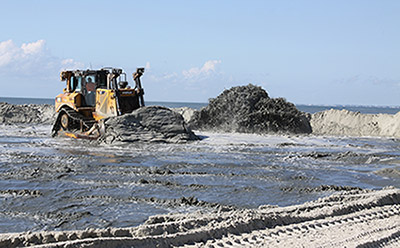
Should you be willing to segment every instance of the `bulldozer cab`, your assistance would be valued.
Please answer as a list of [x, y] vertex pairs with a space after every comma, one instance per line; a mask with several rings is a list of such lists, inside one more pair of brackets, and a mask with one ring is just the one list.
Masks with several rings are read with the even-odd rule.
[[107, 88], [107, 71], [103, 70], [88, 70], [86, 71], [68, 71], [62, 72], [61, 79], [63, 80], [67, 80], [67, 85], [66, 92], [71, 93], [78, 93], [82, 95], [82, 99], [81, 103], [82, 107], [95, 107], [96, 103], [96, 90], [99, 88]]
[[88, 78], [89, 79], [91, 80], [90, 76], [89, 78], [80, 76], [72, 76], [70, 80], [70, 92], [74, 92], [79, 93], [83, 96], [82, 106], [92, 107], [95, 106], [95, 93], [96, 87], [94, 83], [88, 82]]

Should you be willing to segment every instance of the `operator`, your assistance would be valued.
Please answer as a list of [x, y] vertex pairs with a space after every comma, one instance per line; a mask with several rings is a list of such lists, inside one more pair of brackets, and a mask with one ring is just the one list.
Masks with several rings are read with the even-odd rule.
[[92, 82], [92, 78], [88, 77], [90, 78], [87, 78], [86, 88], [88, 92], [91, 91], [95, 91], [95, 83]]

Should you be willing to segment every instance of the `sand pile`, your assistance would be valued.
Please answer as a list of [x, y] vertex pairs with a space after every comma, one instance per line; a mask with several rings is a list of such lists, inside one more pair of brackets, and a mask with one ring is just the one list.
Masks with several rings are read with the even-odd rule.
[[[203, 130], [250, 133], [311, 133], [319, 135], [367, 136], [388, 137], [400, 137], [400, 112], [394, 115], [386, 114], [363, 114], [346, 110], [329, 110], [309, 115], [300, 111], [291, 103], [282, 98], [269, 98], [267, 92], [261, 88], [250, 84], [246, 86], [234, 87], [225, 91], [215, 99], [211, 99], [209, 105], [198, 111], [185, 107], [170, 110], [162, 107], [146, 107], [126, 116], [111, 118], [107, 121], [107, 134], [103, 140], [110, 143], [117, 141], [130, 142], [137, 141], [164, 142], [173, 143], [199, 139], [188, 128]], [[0, 123], [6, 124], [23, 123], [30, 123], [53, 124], [56, 116], [54, 106], [46, 104], [31, 104], [17, 105], [0, 102]], [[122, 127], [127, 124], [126, 128]]]
[[164, 107], [154, 106], [143, 107], [123, 116], [112, 117], [105, 120], [105, 134], [100, 140], [106, 143], [125, 142], [134, 142], [138, 141], [153, 142], [179, 143], [194, 140], [200, 140], [186, 125], [182, 115]]
[[230, 132], [255, 133], [311, 133], [311, 128], [307, 116], [296, 108], [294, 104], [288, 102], [282, 98], [270, 98], [265, 90], [260, 87], [249, 84], [250, 85], [236, 87], [226, 90], [215, 99], [211, 99], [208, 105], [194, 114], [193, 118], [190, 122], [191, 127], [194, 129]]
[[313, 114], [310, 122], [312, 127], [313, 134], [336, 135], [361, 136], [400, 137], [400, 112], [394, 115], [386, 114], [363, 114], [346, 110], [335, 110], [333, 109]]
[[339, 193], [300, 205], [285, 207], [263, 206], [258, 209], [251, 209], [220, 211], [215, 211], [211, 213], [201, 213], [160, 215], [151, 217], [143, 224], [137, 227], [125, 228], [91, 229], [76, 231], [20, 233], [0, 234], [0, 247], [10, 247], [40, 245], [40, 247], [177, 247], [181, 246], [192, 247], [308, 247], [398, 247], [400, 243], [400, 189], [387, 188], [379, 191], [357, 190]]
[[35, 104], [31, 104], [17, 105], [0, 102], [0, 123], [8, 124], [15, 123], [41, 123], [48, 124], [52, 123], [55, 119], [54, 110], [54, 106], [46, 104], [41, 105]]
[[179, 108], [174, 108], [170, 109], [182, 115], [183, 118], [186, 123], [190, 123], [192, 121], [196, 111], [198, 111], [197, 110], [187, 107], [181, 107]]

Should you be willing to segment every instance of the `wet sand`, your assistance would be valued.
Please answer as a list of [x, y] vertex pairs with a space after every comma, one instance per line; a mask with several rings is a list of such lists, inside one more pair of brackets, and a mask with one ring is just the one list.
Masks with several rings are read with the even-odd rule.
[[221, 210], [208, 213], [173, 214], [152, 216], [143, 224], [137, 227], [129, 228], [89, 229], [81, 231], [42, 232], [28, 233], [12, 233], [0, 235], [0, 246], [5, 247], [31, 246], [42, 247], [189, 247], [356, 247], [397, 247], [400, 243], [400, 189], [386, 188], [378, 191], [358, 190], [339, 193], [310, 202], [299, 205], [285, 207], [261, 206], [257, 209], [227, 210]]
[[[209, 205], [200, 212], [151, 216], [145, 223], [135, 227], [123, 228], [92, 229], [69, 231], [53, 231], [10, 233], [0, 234], [0, 247], [34, 246], [39, 247], [177, 247], [313, 247], [400, 247], [400, 190], [394, 188], [372, 191], [343, 186], [331, 186], [327, 191], [341, 191], [330, 196], [302, 204], [285, 207], [262, 206], [257, 209], [232, 208], [219, 205]], [[329, 110], [311, 115], [310, 123], [314, 134], [321, 135], [400, 137], [398, 125], [398, 115], [368, 115], [346, 111]], [[34, 105], [17, 106], [2, 104], [0, 108], [3, 113], [1, 123], [51, 123], [52, 111], [49, 106], [42, 107]], [[7, 195], [38, 197], [43, 193], [37, 190], [18, 190], [10, 189], [0, 193]], [[378, 169], [375, 174], [399, 179], [399, 166], [391, 168]], [[179, 204], [199, 205], [210, 203], [199, 201], [194, 198], [183, 198], [177, 200]], [[334, 156], [316, 152], [308, 154], [311, 159], [319, 159]], [[162, 184], [162, 181], [141, 179], [137, 184]], [[285, 186], [281, 191], [288, 192], [296, 189]], [[74, 171], [70, 169], [62, 175]], [[281, 146], [294, 146], [290, 143]], [[325, 186], [319, 189], [323, 191]]]

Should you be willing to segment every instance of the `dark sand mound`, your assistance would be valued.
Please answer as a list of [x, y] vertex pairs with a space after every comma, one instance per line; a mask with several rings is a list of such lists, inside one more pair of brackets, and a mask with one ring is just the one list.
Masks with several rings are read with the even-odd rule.
[[17, 105], [0, 102], [0, 123], [8, 124], [17, 123], [40, 123], [49, 124], [54, 121], [54, 106], [47, 104], [40, 104], [42, 105], [35, 104], [31, 104]]
[[108, 118], [104, 123], [105, 125], [105, 134], [102, 138], [102, 141], [107, 143], [124, 142], [134, 142], [138, 141], [153, 142], [178, 143], [199, 139], [191, 130], [187, 128], [182, 115], [164, 107], [154, 106], [140, 108], [132, 112], [133, 113], [121, 116]]
[[298, 110], [294, 104], [288, 102], [282, 98], [270, 98], [265, 90], [260, 87], [249, 84], [250, 85], [236, 87], [226, 90], [216, 98], [210, 100], [209, 105], [196, 112], [190, 124], [193, 129], [208, 130], [230, 132], [255, 133], [311, 133], [311, 127], [306, 114]]

